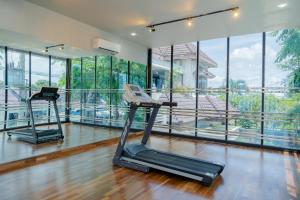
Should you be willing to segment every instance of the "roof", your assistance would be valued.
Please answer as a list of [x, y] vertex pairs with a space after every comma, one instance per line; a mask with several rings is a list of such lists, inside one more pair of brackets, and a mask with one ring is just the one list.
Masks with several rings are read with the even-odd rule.
[[[174, 45], [173, 57], [175, 61], [176, 60], [192, 59], [196, 60], [197, 58], [197, 46], [193, 43], [185, 43], [187, 44]], [[170, 61], [171, 57], [171, 47], [169, 46], [167, 47], [162, 47], [153, 49], [153, 53], [159, 60]], [[213, 68], [217, 67], [217, 63], [208, 56], [200, 49], [199, 50], [199, 61], [200, 65], [208, 66], [206, 67], [208, 68]]]
[[[198, 106], [199, 110], [198, 119], [203, 119], [213, 121], [221, 121], [225, 119], [226, 109], [226, 102], [222, 100], [215, 96], [203, 95], [199, 95], [198, 100]], [[174, 110], [173, 114], [173, 119], [174, 123], [187, 123], [195, 120], [195, 116], [190, 116], [195, 113], [196, 103], [196, 99], [190, 95], [186, 95], [178, 93], [173, 93], [172, 97], [173, 101], [178, 103], [178, 106]], [[162, 93], [158, 101], [170, 101], [169, 94]], [[239, 110], [235, 108], [229, 104], [229, 112], [232, 115], [238, 114]]]

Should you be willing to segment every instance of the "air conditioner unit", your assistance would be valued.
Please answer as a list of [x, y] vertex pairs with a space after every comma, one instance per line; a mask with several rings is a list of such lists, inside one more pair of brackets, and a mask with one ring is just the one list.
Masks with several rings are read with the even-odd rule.
[[120, 45], [103, 39], [99, 38], [95, 38], [93, 41], [93, 48], [96, 49], [97, 49], [102, 52], [101, 53], [105, 54], [114, 55], [120, 53], [121, 47]]

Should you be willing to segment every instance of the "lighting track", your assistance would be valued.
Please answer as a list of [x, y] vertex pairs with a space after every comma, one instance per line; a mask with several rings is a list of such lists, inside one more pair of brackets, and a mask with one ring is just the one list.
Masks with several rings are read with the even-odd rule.
[[61, 47], [58, 49], [63, 50], [64, 50], [64, 44], [56, 44], [58, 45], [46, 46], [44, 52], [48, 52], [50, 50], [48, 49], [59, 47]]
[[155, 31], [155, 27], [164, 25], [172, 23], [174, 23], [182, 21], [191, 21], [192, 19], [199, 18], [211, 15], [213, 15], [217, 14], [231, 11], [235, 12], [237, 12], [233, 15], [236, 16], [236, 14], [239, 9], [239, 7], [233, 7], [231, 8], [220, 10], [215, 11], [202, 14], [186, 17], [173, 20], [157, 23], [146, 26], [146, 28], [149, 28], [151, 33]]

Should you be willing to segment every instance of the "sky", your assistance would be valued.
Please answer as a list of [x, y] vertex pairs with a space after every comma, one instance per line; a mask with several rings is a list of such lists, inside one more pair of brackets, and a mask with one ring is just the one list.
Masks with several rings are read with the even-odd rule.
[[[49, 70], [49, 58], [47, 57], [40, 56], [36, 55], [32, 55], [32, 83], [36, 82], [38, 80], [48, 80]], [[52, 82], [56, 82], [58, 81], [60, 76], [65, 72], [65, 61], [55, 59], [55, 62], [53, 62], [52, 63], [51, 71], [52, 77], [51, 75], [51, 80]], [[19, 61], [19, 52], [12, 51], [8, 51], [8, 62], [14, 61], [16, 65]], [[27, 78], [25, 76], [25, 79], [29, 79], [28, 75], [29, 69], [29, 58], [28, 54], [26, 54], [25, 59], [25, 71]], [[4, 81], [4, 70], [0, 70], [0, 81]], [[4, 66], [4, 61], [3, 58], [0, 64], [2, 66]], [[52, 58], [52, 62], [54, 60], [54, 58]]]
[[[262, 67], [262, 34], [253, 34], [249, 35], [230, 37], [230, 69], [229, 78], [235, 80], [245, 80], [249, 88], [250, 87], [261, 87]], [[226, 38], [218, 39], [200, 42], [200, 49], [204, 52], [211, 58], [218, 63], [218, 67], [213, 69], [208, 69], [217, 77], [209, 80], [209, 87], [219, 87], [223, 85], [226, 77]], [[289, 72], [283, 70], [275, 64], [276, 56], [280, 49], [280, 46], [276, 42], [276, 38], [267, 33], [266, 44], [266, 73], [265, 75], [267, 87], [283, 87], [283, 81], [287, 76]]]
[[[245, 80], [248, 87], [261, 87], [262, 67], [262, 35], [260, 32], [259, 34], [255, 34], [232, 37], [230, 39], [230, 79], [237, 80]], [[209, 80], [208, 86], [214, 88], [223, 86], [225, 82], [226, 72], [226, 38], [220, 38], [222, 39], [217, 39], [200, 42], [200, 49], [218, 64], [218, 68], [210, 68], [209, 71], [217, 77]], [[283, 70], [274, 63], [276, 56], [280, 49], [280, 47], [276, 42], [276, 38], [267, 33], [266, 44], [266, 87], [284, 87], [283, 82], [286, 78], [289, 72]], [[33, 73], [32, 80], [34, 82], [40, 79], [47, 79], [48, 73], [48, 58], [37, 56], [32, 56], [32, 71], [37, 73]], [[53, 79], [57, 80], [62, 71], [62, 67], [59, 67], [60, 63], [57, 63], [52, 69]], [[18, 54], [11, 54], [11, 59], [18, 59]], [[0, 81], [3, 81], [3, 73], [0, 72]], [[26, 63], [28, 63], [28, 56], [26, 56]]]

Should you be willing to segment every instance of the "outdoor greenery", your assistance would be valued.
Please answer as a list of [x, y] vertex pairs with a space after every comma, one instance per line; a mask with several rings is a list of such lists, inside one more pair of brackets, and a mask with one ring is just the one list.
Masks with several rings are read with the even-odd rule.
[[[81, 59], [76, 59], [72, 60], [72, 70], [71, 87], [74, 89], [83, 89], [83, 92], [72, 95], [72, 100], [79, 100], [81, 95], [83, 104], [93, 103], [92, 104], [96, 103], [97, 110], [101, 113], [108, 113], [104, 111], [109, 111], [111, 105], [111, 110], [113, 121], [115, 126], [122, 126], [123, 124], [122, 120], [126, 117], [126, 110], [124, 109], [127, 105], [122, 99], [123, 92], [122, 92], [124, 84], [128, 82], [138, 84], [142, 87], [146, 87], [146, 66], [135, 62], [130, 62], [130, 82], [128, 79], [128, 61], [109, 56], [98, 56], [96, 57], [82, 58], [82, 70], [81, 67]], [[141, 122], [144, 118], [144, 112], [138, 112], [136, 116], [136, 120]], [[93, 117], [88, 111], [85, 117]], [[85, 109], [83, 112], [91, 108], [85, 105]], [[81, 78], [82, 76], [82, 85], [81, 82]]]

